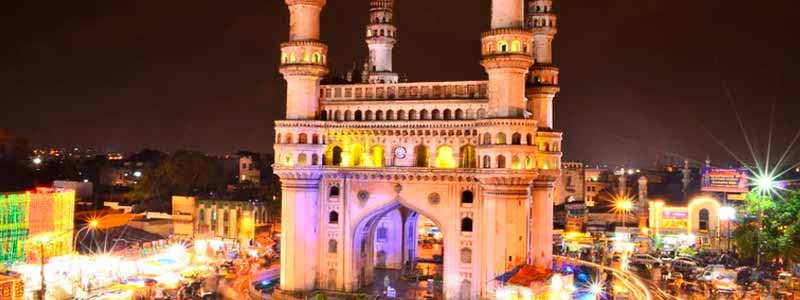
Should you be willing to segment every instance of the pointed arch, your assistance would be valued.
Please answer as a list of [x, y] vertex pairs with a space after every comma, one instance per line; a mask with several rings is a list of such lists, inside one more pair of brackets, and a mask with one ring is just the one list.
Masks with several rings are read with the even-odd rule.
[[429, 113], [427, 109], [422, 109], [420, 112], [420, 120], [429, 120], [430, 118]]
[[370, 155], [371, 163], [372, 167], [383, 167], [384, 165], [384, 147], [381, 145], [376, 145], [371, 148], [370, 153], [371, 157]]
[[452, 111], [449, 109], [445, 109], [443, 112], [443, 119], [446, 120], [453, 120], [453, 118]]
[[411, 109], [408, 114], [409, 114], [409, 120], [419, 120], [419, 116], [417, 111], [413, 109]]
[[473, 222], [471, 218], [467, 217], [461, 219], [461, 232], [472, 232], [473, 230]]
[[465, 119], [464, 115], [464, 111], [463, 110], [459, 108], [460, 109], [456, 109], [455, 114], [455, 119], [458, 120], [463, 120]]
[[493, 144], [499, 145], [503, 145], [507, 144], [507, 141], [505, 133], [501, 132], [500, 132], [496, 134], [495, 139], [495, 143]]
[[438, 147], [436, 151], [436, 155], [435, 168], [456, 168], [456, 162], [453, 151], [452, 147], [448, 145], [443, 145]]
[[512, 134], [512, 138], [511, 143], [513, 145], [521, 145], [521, 134], [517, 132], [516, 132]]
[[329, 219], [328, 223], [331, 224], [338, 224], [339, 220], [339, 215], [337, 211], [333, 210], [329, 212]]
[[472, 144], [468, 144], [460, 147], [460, 168], [477, 168], [477, 157], [475, 148]]
[[505, 156], [501, 155], [499, 155], [496, 157], [497, 163], [497, 168], [504, 169], [502, 168], [506, 168], [506, 160]]
[[441, 120], [441, 114], [439, 110], [437, 109], [433, 109], [431, 115], [432, 113], [432, 119], [435, 120]]
[[415, 167], [428, 167], [430, 166], [429, 161], [429, 152], [428, 148], [424, 145], [420, 144], [414, 148], [415, 156]]

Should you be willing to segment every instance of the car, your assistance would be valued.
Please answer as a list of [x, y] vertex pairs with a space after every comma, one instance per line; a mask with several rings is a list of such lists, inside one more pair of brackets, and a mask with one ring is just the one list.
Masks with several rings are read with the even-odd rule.
[[280, 280], [279, 279], [276, 279], [272, 280], [264, 280], [253, 282], [253, 285], [255, 289], [263, 293], [267, 292], [274, 289], [275, 288], [279, 285]]
[[662, 262], [658, 259], [652, 256], [653, 255], [643, 254], [635, 254], [631, 259], [632, 262], [637, 263], [644, 264], [648, 264], [656, 266], [659, 266]]
[[715, 273], [711, 283], [712, 288], [715, 294], [721, 294], [732, 295], [737, 289], [736, 279], [737, 273], [732, 270], [724, 270], [724, 269]]
[[672, 261], [670, 260], [674, 259], [677, 253], [675, 250], [663, 250], [658, 256], [659, 259], [663, 262]]
[[719, 272], [726, 270], [725, 266], [723, 265], [713, 264], [715, 265], [709, 265], [704, 268], [703, 269], [698, 279], [702, 281], [709, 282], [711, 282]]
[[693, 274], [698, 268], [698, 264], [694, 262], [686, 260], [677, 259], [670, 262], [670, 267], [674, 272], [679, 272], [687, 276]]
[[699, 265], [701, 264], [701, 260], [695, 257], [690, 255], [680, 254], [673, 259], [676, 260], [686, 260], [694, 262], [698, 264]]

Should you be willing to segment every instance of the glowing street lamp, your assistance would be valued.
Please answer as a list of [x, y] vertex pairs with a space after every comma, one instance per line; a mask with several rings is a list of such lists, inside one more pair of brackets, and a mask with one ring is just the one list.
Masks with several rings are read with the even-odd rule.
[[735, 220], [736, 216], [736, 209], [730, 206], [724, 206], [720, 208], [719, 214], [720, 220], [725, 221], [730, 221]]
[[603, 287], [602, 285], [597, 283], [593, 283], [589, 288], [590, 293], [593, 295], [594, 299], [599, 299], [603, 291]]

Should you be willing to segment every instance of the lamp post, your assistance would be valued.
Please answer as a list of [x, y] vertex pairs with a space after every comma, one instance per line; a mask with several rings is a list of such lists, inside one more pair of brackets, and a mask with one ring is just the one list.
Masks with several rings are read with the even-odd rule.
[[734, 208], [730, 206], [724, 206], [720, 208], [720, 220], [727, 222], [727, 230], [726, 234], [727, 242], [726, 250], [730, 252], [731, 244], [731, 232], [730, 230], [732, 221], [735, 220], [735, 216], [736, 212]]
[[41, 283], [39, 295], [41, 300], [45, 300], [46, 294], [45, 271], [45, 258], [46, 260], [45, 251], [45, 245], [49, 243], [50, 241], [49, 237], [43, 235], [35, 239], [36, 244], [39, 246], [40, 256], [40, 283]]
[[758, 174], [755, 179], [755, 184], [756, 190], [759, 196], [758, 203], [759, 217], [759, 234], [756, 235], [757, 248], [756, 265], [758, 267], [760, 266], [761, 258], [761, 243], [760, 236], [763, 229], [763, 205], [762, 201], [764, 201], [766, 197], [776, 191], [779, 187], [775, 176], [771, 174]]
[[625, 225], [625, 215], [631, 212], [633, 208], [633, 204], [632, 200], [631, 200], [626, 197], [626, 198], [622, 199], [616, 203], [616, 208], [621, 214], [622, 218], [622, 226], [624, 229]]
[[73, 247], [75, 247], [77, 252], [80, 252], [80, 247], [78, 247], [77, 243], [77, 239], [81, 231], [87, 230], [92, 230], [96, 229], [99, 225], [99, 221], [96, 219], [91, 219], [88, 223], [87, 225], [75, 232], [73, 240]]

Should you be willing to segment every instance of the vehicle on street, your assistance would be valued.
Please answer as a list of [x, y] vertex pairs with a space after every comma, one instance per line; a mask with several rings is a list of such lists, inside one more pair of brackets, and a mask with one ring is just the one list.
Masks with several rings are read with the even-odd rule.
[[702, 269], [703, 270], [701, 274], [698, 278], [698, 280], [706, 282], [710, 282], [713, 281], [720, 271], [726, 270], [725, 266], [723, 265], [709, 265]]
[[635, 263], [646, 264], [657, 266], [661, 265], [662, 261], [656, 258], [651, 255], [645, 254], [637, 254], [632, 257], [631, 261]]
[[676, 257], [677, 253], [677, 251], [673, 250], [663, 250], [658, 254], [658, 258], [663, 262], [667, 262], [670, 261]]
[[711, 281], [712, 292], [717, 293], [728, 294], [732, 294], [736, 291], [738, 287], [736, 281], [737, 273], [732, 270], [722, 270], [714, 273], [714, 277]]
[[695, 273], [698, 268], [698, 264], [692, 261], [676, 259], [670, 262], [670, 268], [675, 272], [681, 273], [685, 276], [692, 275]]

